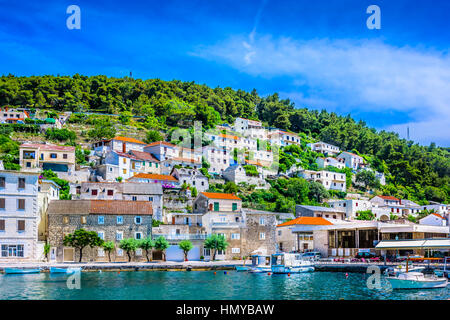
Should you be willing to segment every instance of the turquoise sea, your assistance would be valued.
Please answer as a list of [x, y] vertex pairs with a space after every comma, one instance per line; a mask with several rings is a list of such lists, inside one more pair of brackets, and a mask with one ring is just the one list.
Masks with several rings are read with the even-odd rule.
[[67, 285], [68, 275], [55, 275], [47, 273], [20, 275], [0, 275], [0, 299], [22, 299], [71, 300], [86, 299], [90, 300], [103, 299], [168, 299], [175, 300], [180, 299], [209, 300], [262, 300], [266, 299], [285, 300], [369, 300], [446, 300], [450, 299], [450, 287], [442, 289], [402, 291], [391, 291], [386, 285], [387, 283], [382, 276], [382, 289], [369, 289], [366, 283], [369, 275], [354, 273], [346, 275], [342, 273], [320, 272], [284, 275], [250, 274], [245, 272], [225, 271], [194, 271], [190, 272], [176, 271], [171, 272], [161, 271], [138, 271], [136, 272], [82, 272], [80, 276], [80, 289], [69, 289]]

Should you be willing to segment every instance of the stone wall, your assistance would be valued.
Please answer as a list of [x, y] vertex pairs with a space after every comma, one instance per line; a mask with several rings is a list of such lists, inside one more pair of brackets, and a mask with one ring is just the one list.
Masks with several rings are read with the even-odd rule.
[[[61, 214], [51, 214], [49, 217], [49, 235], [48, 240], [51, 246], [57, 248], [56, 259], [57, 262], [64, 262], [64, 248], [69, 255], [70, 248], [64, 247], [63, 242], [64, 236], [75, 231], [77, 229], [83, 228], [89, 231], [104, 232], [104, 241], [114, 241], [116, 248], [116, 252], [111, 252], [112, 261], [127, 261], [127, 256], [124, 251], [122, 257], [117, 254], [120, 241], [116, 241], [116, 231], [123, 231], [123, 239], [130, 238], [135, 238], [135, 232], [142, 232], [142, 239], [151, 236], [152, 226], [152, 215], [144, 215], [140, 216], [142, 220], [140, 225], [135, 223], [135, 215], [123, 215], [123, 224], [116, 224], [117, 215], [104, 215], [104, 224], [98, 224], [98, 215], [92, 215], [70, 214], [65, 215]], [[108, 257], [106, 251], [103, 257], [99, 255], [99, 248], [90, 248], [83, 249], [83, 262], [94, 261], [108, 261]], [[79, 258], [79, 250], [75, 250], [74, 255], [74, 261], [78, 262]], [[145, 256], [135, 256], [136, 261], [145, 260]], [[64, 224], [64, 217], [69, 217], [69, 222]], [[82, 217], [86, 217], [86, 224], [81, 223]]]

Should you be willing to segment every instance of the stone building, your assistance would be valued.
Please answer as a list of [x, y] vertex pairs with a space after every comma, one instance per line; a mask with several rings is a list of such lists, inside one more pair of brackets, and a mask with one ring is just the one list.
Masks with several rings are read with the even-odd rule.
[[54, 145], [50, 144], [22, 144], [19, 149], [20, 164], [23, 170], [37, 172], [43, 170], [51, 170], [57, 173], [60, 172], [75, 172], [75, 147]]
[[180, 184], [184, 183], [189, 184], [191, 188], [195, 187], [198, 192], [203, 192], [209, 189], [209, 185], [208, 178], [204, 175], [198, 170], [194, 169], [182, 168], [173, 168], [171, 174], [173, 176], [178, 180]]
[[[71, 247], [64, 247], [63, 242], [64, 236], [82, 228], [89, 231], [94, 231], [98, 233], [99, 237], [107, 241], [113, 241], [115, 244], [115, 250], [111, 255], [112, 261], [128, 261], [126, 252], [119, 248], [120, 240], [128, 238], [141, 239], [152, 236], [152, 217], [153, 211], [151, 202], [145, 201], [111, 200], [57, 200], [51, 202], [48, 209], [49, 231], [48, 240], [51, 246], [50, 260], [58, 262], [77, 262], [79, 258], [79, 251]], [[87, 247], [83, 249], [83, 261], [108, 261], [108, 254], [101, 248], [93, 248]], [[146, 259], [141, 250], [137, 250], [134, 256], [134, 261], [145, 261]]]

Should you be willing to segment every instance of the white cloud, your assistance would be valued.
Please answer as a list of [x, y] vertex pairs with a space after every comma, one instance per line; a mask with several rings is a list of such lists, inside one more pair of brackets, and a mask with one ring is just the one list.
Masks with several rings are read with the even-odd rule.
[[411, 121], [407, 124], [405, 119], [396, 119], [391, 122], [401, 124], [382, 129], [391, 129], [399, 132], [404, 136], [406, 124], [411, 127], [411, 138], [422, 143], [433, 141], [446, 146], [450, 145], [450, 138], [448, 133], [450, 126], [450, 58], [449, 54], [430, 49], [421, 49], [409, 47], [396, 47], [377, 41], [359, 40], [330, 40], [326, 39], [302, 41], [281, 37], [276, 39], [269, 36], [252, 37], [250, 46], [245, 36], [235, 36], [213, 46], [200, 48], [193, 54], [204, 58], [227, 63], [238, 70], [252, 75], [269, 79], [281, 76], [291, 76], [293, 85], [300, 84], [308, 88], [306, 94], [292, 93], [293, 99], [297, 95], [302, 103], [314, 102], [323, 103], [334, 101], [341, 108], [339, 111], [347, 112], [358, 109], [364, 111], [395, 111], [405, 113]]

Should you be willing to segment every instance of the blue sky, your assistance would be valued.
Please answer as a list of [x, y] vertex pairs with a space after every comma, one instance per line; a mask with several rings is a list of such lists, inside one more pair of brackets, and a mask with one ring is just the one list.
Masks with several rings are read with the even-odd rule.
[[[238, 89], [250, 90], [254, 88], [262, 95], [278, 92], [283, 98], [291, 98], [297, 107], [322, 108], [342, 114], [350, 114], [376, 128], [397, 131], [403, 138], [409, 125], [412, 139], [425, 145], [433, 141], [442, 146], [450, 147], [450, 58], [449, 54], [450, 34], [450, 1], [355, 0], [235, 1], [190, 0], [142, 1], [47, 1], [43, 4], [35, 1], [22, 1], [18, 3], [0, 0], [0, 74], [31, 75], [55, 74], [70, 75], [77, 73], [91, 75], [102, 74], [118, 77], [128, 75], [131, 70], [136, 78], [176, 79]], [[66, 26], [66, 8], [73, 3], [81, 8], [81, 30], [69, 30]], [[381, 30], [369, 30], [366, 26], [367, 6], [377, 4], [381, 10]]]

